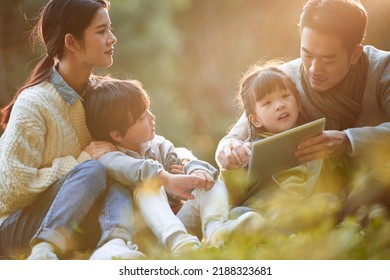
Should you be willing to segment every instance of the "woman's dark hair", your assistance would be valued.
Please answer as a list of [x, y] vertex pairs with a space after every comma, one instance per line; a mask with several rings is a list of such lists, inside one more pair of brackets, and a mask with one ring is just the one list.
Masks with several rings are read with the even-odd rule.
[[141, 82], [134, 80], [121, 80], [113, 78], [107, 76], [103, 77], [95, 76], [87, 89], [84, 98], [84, 103], [87, 126], [94, 141], [112, 141], [110, 134], [111, 131], [118, 131], [121, 135], [125, 134], [127, 129], [134, 124], [142, 115], [149, 106], [150, 102], [149, 96], [143, 88]]
[[366, 10], [359, 0], [309, 0], [303, 7], [299, 22], [300, 32], [305, 27], [312, 29], [318, 32], [330, 33], [335, 34], [342, 39], [345, 47], [349, 51], [354, 50], [356, 46], [362, 43], [366, 34], [368, 15]]
[[41, 12], [39, 20], [32, 32], [31, 36], [33, 43], [42, 42], [46, 48], [46, 53], [34, 68], [25, 82], [17, 91], [10, 103], [0, 110], [0, 125], [4, 130], [8, 122], [11, 111], [16, 100], [23, 90], [50, 78], [51, 72], [56, 59], [62, 59], [64, 48], [64, 39], [66, 34], [71, 34], [77, 39], [82, 40], [84, 31], [91, 23], [97, 11], [101, 8], [109, 9], [110, 5], [109, 0], [50, 0]]

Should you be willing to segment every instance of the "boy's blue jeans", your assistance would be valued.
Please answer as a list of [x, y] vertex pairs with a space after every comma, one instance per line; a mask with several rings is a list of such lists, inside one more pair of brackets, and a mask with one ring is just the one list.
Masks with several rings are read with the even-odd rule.
[[103, 165], [98, 160], [89, 160], [78, 165], [65, 176], [45, 191], [29, 206], [15, 212], [4, 221], [0, 228], [0, 244], [1, 254], [9, 258], [21, 258], [26, 257], [30, 254], [31, 246], [41, 241], [50, 242], [57, 247], [59, 256], [66, 254], [71, 250], [79, 250], [94, 249], [98, 243], [100, 245], [113, 238], [121, 238], [127, 241], [131, 241], [133, 208], [130, 191], [116, 182], [107, 182], [107, 173]]

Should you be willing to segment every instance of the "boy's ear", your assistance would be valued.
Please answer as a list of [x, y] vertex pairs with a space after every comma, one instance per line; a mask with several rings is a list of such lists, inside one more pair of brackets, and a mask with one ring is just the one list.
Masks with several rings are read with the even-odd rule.
[[74, 36], [68, 33], [69, 34], [66, 34], [64, 39], [64, 43], [67, 49], [68, 49], [72, 52], [77, 52], [79, 50], [80, 46], [80, 45], [77, 39], [74, 38]]
[[120, 143], [123, 139], [121, 133], [119, 131], [113, 130], [115, 131], [110, 131], [110, 136], [112, 140], [116, 143]]
[[262, 123], [261, 122], [257, 117], [257, 116], [253, 114], [249, 114], [248, 118], [250, 122], [255, 128], [259, 128], [262, 127]]

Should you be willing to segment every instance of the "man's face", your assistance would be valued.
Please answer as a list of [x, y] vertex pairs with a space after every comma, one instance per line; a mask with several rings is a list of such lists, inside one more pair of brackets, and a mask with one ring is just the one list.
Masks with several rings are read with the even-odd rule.
[[321, 92], [326, 91], [336, 86], [347, 74], [352, 64], [356, 63], [360, 55], [356, 50], [351, 53], [343, 46], [341, 38], [331, 33], [322, 33], [306, 27], [303, 27], [301, 34], [301, 56], [305, 70], [312, 88], [317, 91]]

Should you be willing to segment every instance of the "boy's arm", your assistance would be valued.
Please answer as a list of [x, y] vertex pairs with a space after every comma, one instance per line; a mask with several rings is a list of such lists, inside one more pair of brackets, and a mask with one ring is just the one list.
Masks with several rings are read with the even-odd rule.
[[129, 186], [133, 186], [138, 184], [144, 181], [152, 178], [157, 177], [158, 173], [163, 170], [163, 166], [156, 161], [147, 159], [137, 159], [133, 157], [129, 156], [124, 153], [119, 151], [110, 152], [103, 155], [100, 160], [106, 168], [108, 172], [109, 177], [115, 180], [124, 185]]
[[215, 168], [210, 164], [204, 161], [194, 159], [192, 160], [191, 160], [184, 165], [184, 174], [190, 174], [195, 170], [203, 170], [208, 172], [213, 176], [214, 180], [217, 180], [218, 178], [219, 173], [217, 169]]
[[185, 199], [194, 199], [194, 196], [192, 195], [190, 190], [203, 186], [202, 181], [197, 176], [191, 175], [172, 175], [164, 170], [163, 166], [157, 161], [149, 159], [139, 159], [129, 156], [122, 152], [117, 151], [107, 153], [100, 158], [100, 160], [107, 169], [109, 177], [126, 186], [132, 187], [140, 184], [151, 189], [159, 189], [161, 185], [165, 186], [169, 192], [178, 197]]

